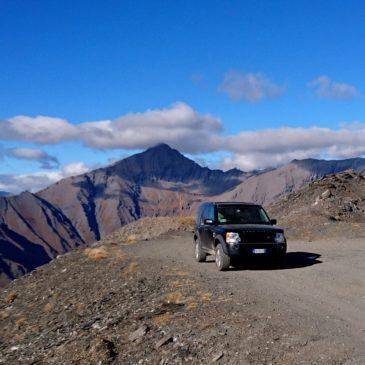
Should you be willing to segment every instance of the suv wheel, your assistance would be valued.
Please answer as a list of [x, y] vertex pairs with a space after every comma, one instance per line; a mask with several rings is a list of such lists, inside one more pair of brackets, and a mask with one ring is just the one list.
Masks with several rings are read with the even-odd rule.
[[223, 271], [228, 269], [230, 265], [230, 257], [224, 252], [221, 244], [219, 244], [216, 246], [215, 255], [215, 259], [216, 265], [219, 271]]
[[201, 247], [201, 243], [199, 238], [197, 238], [196, 240], [195, 238], [194, 249], [194, 253], [196, 261], [201, 262], [207, 261], [206, 260], [206, 258], [207, 254], [203, 251], [202, 251]]

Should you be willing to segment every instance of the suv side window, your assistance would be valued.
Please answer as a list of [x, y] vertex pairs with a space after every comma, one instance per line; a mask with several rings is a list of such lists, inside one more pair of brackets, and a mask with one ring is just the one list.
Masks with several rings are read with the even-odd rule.
[[212, 219], [210, 220], [214, 221], [214, 206], [213, 204], [209, 204], [206, 209], [205, 212], [205, 219]]
[[200, 220], [200, 224], [202, 225], [204, 224], [204, 220], [207, 219], [208, 207], [209, 206], [205, 204], [203, 207], [201, 216]]
[[210, 219], [214, 221], [215, 219], [214, 209], [214, 205], [212, 204], [208, 204], [204, 203], [206, 204], [202, 204], [199, 209], [196, 218], [196, 225], [203, 225], [205, 219]]
[[210, 220], [214, 221], [214, 205], [212, 204], [208, 204], [206, 205], [205, 205], [203, 210], [200, 222], [202, 224], [204, 224], [204, 220], [207, 219], [212, 219]]
[[198, 212], [196, 216], [196, 225], [200, 225], [204, 219], [203, 215], [204, 211], [204, 208], [207, 206], [204, 204], [202, 204], [199, 208]]

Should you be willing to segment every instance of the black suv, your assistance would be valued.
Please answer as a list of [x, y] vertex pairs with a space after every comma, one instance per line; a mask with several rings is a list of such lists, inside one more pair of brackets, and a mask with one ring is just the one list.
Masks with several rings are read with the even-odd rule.
[[219, 270], [227, 270], [231, 264], [239, 263], [246, 257], [260, 256], [263, 257], [270, 257], [281, 260], [285, 257], [287, 244], [283, 229], [276, 226], [276, 220], [270, 220], [265, 210], [260, 205], [249, 203], [215, 202], [217, 203], [203, 203], [199, 208], [196, 218], [194, 234], [195, 259], [199, 262], [205, 261], [208, 254], [215, 254], [215, 261]]

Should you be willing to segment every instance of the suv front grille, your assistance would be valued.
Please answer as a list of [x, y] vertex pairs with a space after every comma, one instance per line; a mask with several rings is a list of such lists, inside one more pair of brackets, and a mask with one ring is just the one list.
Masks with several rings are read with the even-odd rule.
[[273, 243], [275, 238], [275, 232], [252, 231], [246, 231], [241, 234], [241, 238], [243, 243]]

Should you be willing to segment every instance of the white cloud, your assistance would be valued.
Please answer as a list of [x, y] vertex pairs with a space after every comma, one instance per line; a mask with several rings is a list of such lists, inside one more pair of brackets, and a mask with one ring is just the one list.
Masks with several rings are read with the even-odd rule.
[[336, 82], [327, 76], [322, 75], [307, 84], [308, 87], [312, 88], [317, 96], [321, 98], [331, 99], [338, 100], [348, 100], [357, 97], [359, 93], [355, 86], [345, 83], [340, 82]]
[[71, 163], [63, 165], [61, 169], [61, 174], [63, 178], [66, 177], [79, 175], [87, 172], [90, 171], [90, 167], [83, 162], [73, 162], [75, 163]]
[[257, 152], [241, 154], [239, 153], [234, 154], [228, 157], [225, 157], [220, 165], [221, 169], [227, 170], [233, 168], [239, 168], [245, 171], [252, 171], [252, 170], [268, 168], [282, 165], [287, 163], [295, 159], [303, 159], [313, 157], [318, 157], [321, 151], [316, 149], [311, 150], [303, 151], [291, 151], [284, 153], [269, 153]]
[[62, 119], [43, 116], [32, 117], [20, 115], [9, 119], [0, 121], [1, 139], [4, 140], [14, 140], [45, 144], [52, 144], [67, 140], [77, 139], [79, 136], [79, 132], [78, 128], [67, 121]]
[[119, 118], [114, 121], [103, 121], [83, 123], [80, 126], [85, 144], [90, 147], [105, 148], [142, 149], [163, 142], [167, 143], [176, 148], [188, 152], [195, 153], [209, 150], [208, 145], [202, 143], [221, 130], [222, 126], [220, 120], [209, 115], [201, 115], [194, 111], [191, 107], [184, 103], [175, 103], [169, 108], [158, 110], [148, 110], [142, 113], [134, 113], [128, 114]]
[[15, 148], [7, 150], [7, 156], [13, 157], [19, 159], [29, 160], [32, 161], [36, 161], [40, 163], [42, 168], [47, 169], [51, 169], [59, 165], [58, 159], [55, 157], [50, 155], [44, 151], [40, 149], [32, 148]]
[[36, 192], [64, 178], [81, 174], [90, 170], [92, 168], [81, 162], [72, 163], [63, 165], [60, 170], [56, 171], [43, 172], [37, 172], [26, 174], [0, 174], [0, 190], [6, 191], [12, 193], [18, 193], [22, 191], [27, 191]]
[[232, 100], [249, 102], [250, 103], [257, 103], [265, 99], [272, 99], [281, 95], [285, 90], [285, 86], [273, 83], [268, 77], [260, 73], [246, 73], [235, 71], [234, 70], [227, 73], [218, 89], [222, 92], [229, 96]]
[[310, 128], [292, 128], [288, 127], [282, 128], [243, 132], [233, 136], [228, 136], [224, 138], [224, 142], [228, 146], [226, 150], [232, 152], [232, 156], [225, 158], [221, 166], [224, 168], [239, 167], [246, 170], [276, 166], [289, 162], [294, 159], [313, 158], [347, 158], [359, 156], [365, 154], [365, 124], [358, 123], [355, 130], [351, 124], [348, 129], [344, 123], [340, 129], [334, 130], [323, 128], [314, 127]]
[[209, 151], [209, 146], [201, 143], [222, 129], [222, 125], [219, 119], [212, 116], [199, 114], [188, 105], [184, 103], [175, 103], [169, 108], [153, 110], [148, 110], [142, 113], [131, 113], [114, 120], [91, 121], [73, 125], [65, 120], [47, 117], [34, 117], [19, 116], [6, 120], [0, 121], [1, 139], [47, 144], [57, 143], [62, 141], [77, 140], [92, 148], [107, 149], [143, 149], [162, 142], [167, 143], [174, 147], [192, 153]]

